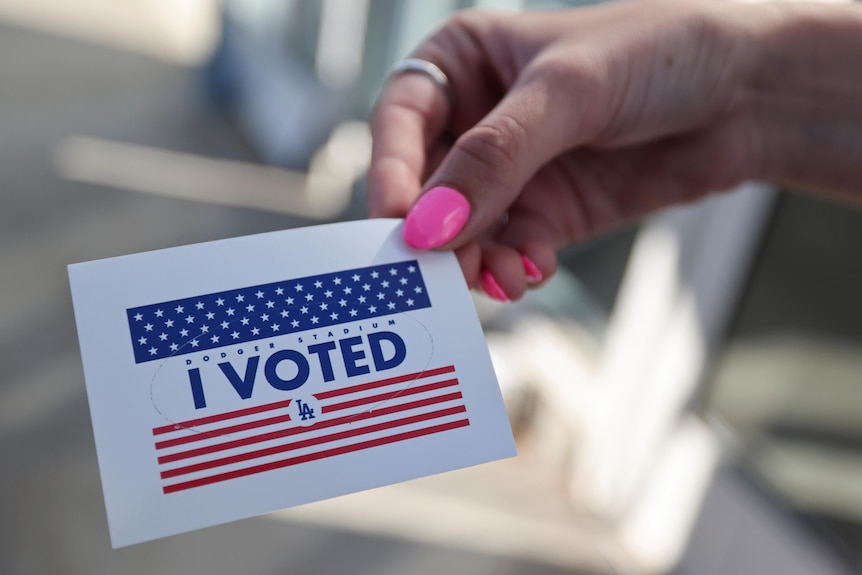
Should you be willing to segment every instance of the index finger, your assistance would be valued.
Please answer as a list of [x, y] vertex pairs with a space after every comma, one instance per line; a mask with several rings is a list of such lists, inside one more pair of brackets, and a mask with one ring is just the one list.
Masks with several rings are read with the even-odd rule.
[[430, 78], [418, 73], [403, 73], [392, 78], [384, 88], [371, 117], [372, 155], [368, 173], [368, 207], [370, 217], [403, 217], [407, 212], [421, 192], [423, 174], [427, 165], [429, 149], [440, 137], [445, 129], [450, 111], [446, 94]]

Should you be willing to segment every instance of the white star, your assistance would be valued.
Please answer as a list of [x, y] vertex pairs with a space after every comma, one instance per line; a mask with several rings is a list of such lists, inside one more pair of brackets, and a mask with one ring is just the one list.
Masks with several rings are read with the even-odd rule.
[[249, 304], [246, 308], [248, 312], [253, 312], [255, 308], [256, 307], [252, 304]]
[[163, 310], [159, 309], [155, 311], [155, 316], [160, 318], [163, 317], [164, 313]]
[[371, 287], [370, 285], [366, 283], [362, 287], [364, 291], [370, 291]]
[[166, 327], [170, 328], [173, 327], [174, 323], [174, 321], [169, 319], [165, 323]]
[[275, 291], [276, 295], [283, 295], [284, 290], [282, 287], [278, 287]]
[[135, 320], [137, 321], [141, 321], [143, 317], [144, 316], [140, 313], [137, 313], [134, 317]]
[[333, 320], [337, 320], [338, 318], [338, 314], [334, 312], [330, 314], [331, 319]]
[[392, 267], [389, 271], [390, 275], [394, 275], [393, 276], [397, 275], [397, 269], [393, 268]]
[[392, 310], [396, 309], [394, 308], [396, 307], [394, 302], [389, 302], [387, 305], [388, 309]]
[[163, 333], [159, 334], [159, 338], [161, 341], [165, 341], [168, 339], [168, 335], [166, 333], [162, 332]]
[[259, 328], [256, 327], [251, 330], [251, 331], [253, 335], [259, 335]]
[[179, 314], [183, 313], [184, 309], [184, 307], [178, 305], [175, 309], [176, 313]]
[[378, 299], [381, 300], [385, 299], [385, 294], [381, 292], [377, 294]]
[[305, 296], [305, 297], [307, 301], [313, 301], [313, 294], [309, 293]]
[[215, 315], [213, 312], [208, 312], [206, 315], [207, 319], [209, 320], [213, 320]]
[[236, 311], [232, 308], [228, 308], [225, 313], [229, 316], [233, 316], [235, 312]]
[[149, 353], [152, 355], [156, 355], [158, 351], [157, 348], [153, 347], [152, 346], [149, 350]]
[[358, 313], [357, 310], [353, 309], [352, 308], [349, 312], [351, 316], [351, 317], [355, 317], [357, 314]]
[[414, 300], [412, 299], [407, 299], [406, 302], [408, 306], [413, 306], [414, 304]]
[[286, 310], [282, 310], [280, 313], [281, 317], [284, 318], [288, 317], [289, 316], [289, 312]]
[[381, 286], [384, 288], [388, 288], [390, 284], [389, 283], [388, 281], [384, 280], [385, 281], [381, 282]]
[[191, 346], [194, 347], [198, 347], [199, 343], [197, 339], [194, 339], [190, 341]]
[[350, 287], [345, 287], [343, 291], [344, 291], [344, 293], [349, 295], [350, 294], [352, 293], [352, 288]]
[[341, 285], [342, 281], [340, 277], [335, 277], [333, 281], [334, 285]]
[[219, 298], [216, 300], [217, 306], [223, 306], [225, 301], [223, 298]]
[[422, 293], [423, 290], [421, 286], [416, 286], [414, 289], [415, 293]]
[[311, 319], [311, 321], [313, 324], [317, 324], [319, 322], [319, 318], [315, 316], [314, 315]]
[[303, 287], [301, 284], [297, 284], [295, 285], [295, 289], [298, 293], [299, 292], [303, 291]]
[[241, 320], [241, 324], [243, 325], [247, 325], [249, 324], [249, 320], [247, 317], [243, 317]]
[[255, 294], [258, 299], [262, 299], [264, 295], [264, 293], [263, 292], [259, 290], [259, 291], [255, 293]]
[[279, 331], [280, 327], [279, 324], [275, 324], [275, 323], [271, 325], [271, 329], [274, 331]]
[[402, 285], [406, 285], [408, 282], [407, 278], [405, 277], [403, 277], [399, 279], [399, 283]]
[[347, 301], [344, 299], [342, 299], [338, 302], [341, 307], [345, 307], [347, 305]]
[[324, 303], [321, 303], [320, 305], [320, 309], [322, 310], [326, 310], [328, 308], [328, 304]]
[[182, 329], [180, 332], [181, 337], [187, 337], [189, 333], [187, 329]]
[[403, 290], [399, 289], [395, 291], [396, 295], [400, 297], [403, 296], [404, 293]]
[[149, 332], [153, 330], [154, 325], [149, 323], [144, 326], [145, 330]]
[[170, 346], [170, 348], [172, 352], [176, 352], [179, 348], [178, 344], [174, 343], [173, 342]]
[[147, 338], [142, 336], [138, 341], [140, 345], [143, 345], [147, 343]]
[[366, 299], [365, 296], [360, 296], [358, 299], [359, 303], [365, 303]]
[[203, 325], [202, 327], [201, 325], [201, 332], [203, 333], [207, 333], [209, 332], [209, 328], [207, 325]]
[[227, 329], [229, 326], [229, 322], [225, 321], [224, 321], [220, 324], [222, 328], [223, 329]]
[[369, 313], [375, 313], [376, 311], [376, 306], [373, 306], [373, 305], [368, 308], [369, 309]]
[[325, 292], [324, 293], [325, 297], [329, 298], [332, 297], [333, 293], [332, 291], [328, 290]]
[[204, 308], [204, 304], [200, 301], [196, 303], [195, 306], [198, 310], [202, 310]]
[[211, 338], [212, 343], [218, 343], [220, 338], [218, 335], [213, 335]]
[[353, 281], [355, 281], [355, 282], [360, 280], [360, 276], [358, 274], [354, 274], [352, 277]]
[[235, 331], [231, 333], [231, 337], [234, 339], [238, 339], [240, 336], [239, 332]]
[[269, 317], [269, 315], [267, 314], [262, 314], [260, 317], [263, 322], [268, 321]]
[[377, 279], [379, 277], [379, 273], [376, 271], [375, 271], [371, 273], [371, 277], [374, 279]]
[[270, 300], [266, 302], [266, 306], [267, 308], [272, 309], [274, 306], [274, 302], [273, 302]]
[[244, 295], [240, 294], [239, 293], [236, 297], [236, 301], [239, 302], [243, 302], [244, 300]]
[[320, 280], [318, 280], [314, 282], [315, 289], [316, 288], [321, 288], [323, 284], [322, 283]]
[[300, 310], [303, 314], [307, 314], [308, 312], [308, 308], [307, 306], [303, 306]]
[[185, 318], [188, 324], [189, 323], [193, 323], [194, 321], [194, 317], [190, 315]]
[[291, 297], [287, 297], [289, 298], [286, 298], [286, 303], [289, 305], [293, 305], [294, 301], [295, 300]]
[[291, 323], [292, 327], [296, 328], [297, 327], [301, 324], [300, 323], [298, 320], [293, 320]]
[[408, 271], [411, 273], [414, 273], [416, 269], [415, 266], [411, 265], [408, 267]]

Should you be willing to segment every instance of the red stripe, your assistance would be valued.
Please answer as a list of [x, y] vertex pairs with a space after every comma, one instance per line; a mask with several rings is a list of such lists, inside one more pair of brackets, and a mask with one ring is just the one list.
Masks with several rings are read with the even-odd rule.
[[395, 420], [387, 421], [363, 427], [349, 429], [327, 435], [320, 436], [255, 451], [246, 452], [226, 457], [163, 471], [160, 475], [162, 479], [166, 479], [178, 476], [259, 458], [278, 454], [377, 432], [422, 422], [465, 412], [466, 408], [462, 405], [431, 412], [423, 413]]
[[409, 388], [395, 392], [389, 392], [372, 396], [368, 396], [336, 404], [324, 406], [322, 407], [323, 414], [359, 406], [391, 400], [401, 397], [423, 393], [457, 385], [458, 379], [450, 379], [439, 382]]
[[469, 419], [463, 419], [426, 428], [414, 430], [386, 437], [378, 438], [355, 444], [348, 445], [278, 461], [246, 468], [163, 487], [163, 493], [167, 494], [242, 477], [344, 454], [433, 434], [462, 427], [469, 426]]
[[[195, 442], [270, 425], [291, 421], [290, 415], [285, 415], [278, 416], [211, 430], [203, 432], [194, 433], [162, 441], [155, 444], [157, 450]], [[451, 379], [400, 390], [394, 394], [390, 392], [356, 399], [328, 406], [323, 406], [323, 414], [359, 406], [381, 402], [398, 397], [423, 393], [459, 384], [457, 379]]]
[[313, 395], [318, 399], [322, 400], [352, 393], [355, 393], [389, 385], [425, 378], [452, 372], [455, 370], [454, 366], [450, 366], [409, 374], [363, 384], [321, 392]]
[[292, 400], [290, 399], [272, 403], [209, 416], [176, 423], [170, 425], [159, 427], [153, 429], [153, 435], [158, 435], [171, 432], [190, 429], [198, 426], [225, 420], [287, 407]]
[[459, 392], [443, 395], [369, 411], [343, 416], [329, 420], [323, 421], [307, 427], [298, 426], [222, 443], [162, 456], [158, 458], [158, 464], [163, 464], [217, 452], [286, 437], [312, 431], [383, 416], [440, 403], [461, 399], [463, 395]]
[[223, 428], [192, 434], [171, 439], [155, 443], [156, 450], [213, 438], [251, 429], [275, 424], [288, 422], [292, 419], [286, 414], [265, 419], [257, 420]]

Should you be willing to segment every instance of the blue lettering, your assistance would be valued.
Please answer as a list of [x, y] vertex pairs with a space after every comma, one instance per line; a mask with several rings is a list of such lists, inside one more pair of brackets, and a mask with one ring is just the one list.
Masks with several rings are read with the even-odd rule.
[[[381, 371], [391, 369], [403, 363], [406, 357], [406, 346], [404, 340], [394, 332], [383, 331], [369, 334], [368, 339], [374, 365], [376, 371]], [[394, 352], [391, 358], [386, 359], [381, 344], [382, 341], [388, 341], [394, 347]]]
[[353, 348], [362, 343], [362, 338], [358, 336], [344, 339], [339, 341], [342, 357], [347, 375], [351, 377], [366, 374], [370, 372], [370, 368], [366, 365], [359, 366], [356, 362], [366, 357], [364, 350], [354, 350]]
[[244, 377], [240, 378], [230, 362], [219, 363], [218, 365], [233, 387], [242, 399], [248, 399], [252, 393], [260, 357], [261, 356], [254, 356], [249, 358], [247, 363]]
[[[306, 382], [309, 376], [310, 371], [308, 362], [301, 353], [294, 350], [286, 349], [275, 353], [267, 359], [265, 366], [265, 376], [270, 385], [276, 389], [284, 391], [290, 391], [298, 388]], [[277, 372], [278, 366], [282, 361], [291, 361], [296, 365], [297, 373], [293, 378], [285, 380], [279, 376]]]
[[206, 408], [206, 402], [203, 390], [202, 382], [199, 369], [195, 368], [188, 371], [190, 383], [195, 409]]
[[318, 358], [325, 382], [333, 381], [335, 378], [333, 371], [331, 360], [329, 352], [337, 347], [334, 342], [326, 342], [324, 343], [316, 344], [308, 347], [309, 353], [316, 354]]

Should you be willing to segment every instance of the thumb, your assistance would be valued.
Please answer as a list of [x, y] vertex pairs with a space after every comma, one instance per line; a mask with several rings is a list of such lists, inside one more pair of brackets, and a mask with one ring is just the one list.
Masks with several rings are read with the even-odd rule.
[[404, 239], [410, 246], [420, 249], [442, 248], [455, 249], [468, 243], [490, 227], [517, 197], [526, 183], [542, 166], [567, 148], [567, 133], [571, 135], [571, 113], [551, 104], [548, 86], [537, 80], [523, 85], [516, 85], [494, 109], [472, 128], [462, 134], [425, 185], [426, 190], [411, 208], [404, 223]]

